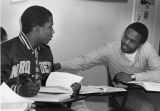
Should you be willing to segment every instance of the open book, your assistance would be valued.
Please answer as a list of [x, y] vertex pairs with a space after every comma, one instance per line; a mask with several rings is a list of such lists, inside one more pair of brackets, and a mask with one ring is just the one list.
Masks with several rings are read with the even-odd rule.
[[123, 88], [119, 88], [107, 86], [82, 86], [81, 91], [80, 89], [80, 94], [86, 94], [99, 93], [107, 93], [120, 92], [127, 91]]
[[71, 89], [71, 85], [76, 82], [79, 82], [77, 83], [82, 82], [80, 81], [84, 78], [81, 76], [69, 73], [63, 72], [52, 72], [49, 76], [46, 82], [46, 86], [59, 86], [69, 89]]
[[156, 82], [142, 81], [132, 81], [130, 82], [126, 82], [129, 84], [133, 84], [141, 86], [147, 91], [151, 91], [160, 92], [160, 82]]
[[60, 94], [63, 93], [68, 93], [72, 94], [73, 92], [71, 86], [73, 83], [78, 82], [76, 83], [82, 82], [80, 81], [84, 78], [81, 76], [75, 75], [70, 73], [62, 72], [52, 72], [48, 78], [46, 82], [46, 87], [41, 87], [39, 92], [48, 93], [57, 93], [55, 94], [60, 93]]
[[29, 98], [32, 100], [37, 101], [57, 102], [59, 102], [64, 100], [70, 98], [73, 93], [71, 86], [73, 83], [77, 82], [79, 83], [83, 78], [83, 77], [76, 75], [68, 73], [60, 72], [52, 72], [49, 76], [46, 82], [46, 87], [41, 87], [37, 96]]

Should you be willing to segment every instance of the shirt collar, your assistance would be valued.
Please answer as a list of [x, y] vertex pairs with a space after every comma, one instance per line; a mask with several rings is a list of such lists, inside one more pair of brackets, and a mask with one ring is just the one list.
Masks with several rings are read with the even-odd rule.
[[[19, 37], [22, 43], [30, 50], [34, 51], [32, 46], [31, 45], [30, 41], [28, 39], [25, 34], [21, 31], [21, 34], [20, 32]], [[36, 50], [37, 49], [39, 51], [40, 51], [40, 47], [38, 43]]]

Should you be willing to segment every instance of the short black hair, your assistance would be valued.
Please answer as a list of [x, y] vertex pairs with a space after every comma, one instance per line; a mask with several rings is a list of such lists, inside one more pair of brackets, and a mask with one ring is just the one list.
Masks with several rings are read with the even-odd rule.
[[0, 36], [1, 38], [1, 42], [7, 39], [8, 38], [3, 38], [7, 36], [7, 34], [6, 30], [2, 27], [0, 27], [0, 31], [1, 35]]
[[128, 26], [126, 29], [127, 30], [129, 28], [131, 28], [140, 34], [142, 38], [141, 37], [141, 42], [139, 43], [144, 44], [148, 38], [148, 32], [149, 34], [148, 29], [145, 24], [139, 22], [135, 22], [129, 25]]
[[52, 17], [52, 13], [47, 9], [41, 6], [34, 5], [36, 6], [32, 6], [26, 9], [23, 13], [21, 17], [21, 20], [22, 30], [25, 34], [30, 32], [31, 31], [33, 27], [37, 25], [42, 26], [47, 22], [49, 21], [49, 17]]

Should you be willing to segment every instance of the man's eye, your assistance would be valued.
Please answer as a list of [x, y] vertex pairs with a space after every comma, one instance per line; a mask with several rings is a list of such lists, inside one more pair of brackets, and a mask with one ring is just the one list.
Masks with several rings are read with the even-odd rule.
[[133, 40], [131, 40], [131, 43], [136, 44], [137, 42]]
[[127, 40], [129, 38], [126, 36], [123, 37]]

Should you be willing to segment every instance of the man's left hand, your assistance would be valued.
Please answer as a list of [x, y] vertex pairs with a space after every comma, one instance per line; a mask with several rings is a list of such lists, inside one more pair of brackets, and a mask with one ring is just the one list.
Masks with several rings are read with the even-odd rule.
[[73, 95], [78, 95], [81, 88], [81, 84], [76, 82], [72, 84], [71, 87], [73, 91]]
[[129, 74], [124, 72], [120, 72], [116, 74], [115, 75], [113, 79], [116, 83], [125, 82], [127, 82], [132, 81], [131, 74]]

